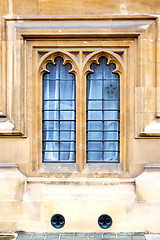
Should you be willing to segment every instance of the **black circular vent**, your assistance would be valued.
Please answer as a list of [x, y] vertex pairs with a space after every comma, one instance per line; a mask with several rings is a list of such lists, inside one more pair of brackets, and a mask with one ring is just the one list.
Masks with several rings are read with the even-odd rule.
[[112, 218], [108, 215], [104, 214], [102, 215], [98, 218], [98, 222], [99, 226], [103, 229], [107, 229], [111, 227], [112, 223]]
[[60, 214], [56, 214], [52, 216], [51, 220], [51, 224], [54, 228], [58, 229], [62, 228], [65, 224], [65, 217], [64, 219], [63, 215]]

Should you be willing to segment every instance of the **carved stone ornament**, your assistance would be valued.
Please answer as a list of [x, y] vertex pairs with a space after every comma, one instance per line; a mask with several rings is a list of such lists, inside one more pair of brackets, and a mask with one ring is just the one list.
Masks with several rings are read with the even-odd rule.
[[63, 60], [63, 65], [70, 63], [72, 67], [72, 69], [68, 72], [71, 73], [72, 73], [76, 75], [78, 74], [78, 62], [74, 55], [66, 51], [50, 51], [41, 57], [38, 64], [38, 72], [41, 74], [48, 73], [50, 72], [46, 69], [46, 65], [49, 63], [53, 63], [51, 64], [55, 65], [55, 58], [58, 57], [62, 57], [64, 61]]
[[83, 63], [84, 74], [85, 72], [86, 76], [88, 73], [92, 73], [94, 72], [90, 69], [90, 65], [93, 63], [97, 63], [95, 64], [99, 65], [99, 58], [103, 56], [107, 58], [107, 65], [114, 63], [116, 66], [115, 71], [114, 69], [113, 73], [118, 73], [116, 74], [122, 75], [122, 73], [124, 69], [124, 63], [122, 58], [117, 54], [111, 51], [107, 50], [102, 50], [100, 51], [96, 51], [88, 55]]

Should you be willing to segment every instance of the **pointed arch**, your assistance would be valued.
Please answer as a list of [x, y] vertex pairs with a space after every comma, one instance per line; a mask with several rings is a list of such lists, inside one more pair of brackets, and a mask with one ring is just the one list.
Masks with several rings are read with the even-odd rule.
[[42, 84], [43, 84], [42, 91], [43, 101], [42, 114], [42, 142], [43, 162], [46, 163], [50, 162], [59, 163], [59, 162], [74, 163], [76, 158], [75, 157], [75, 142], [76, 122], [76, 118], [75, 116], [76, 112], [75, 85], [75, 74], [73, 74], [72, 67], [69, 61], [65, 60], [58, 54], [53, 56], [51, 60], [44, 62], [47, 63], [45, 70], [42, 70], [43, 75], [43, 79]]
[[62, 57], [63, 59], [63, 65], [70, 63], [72, 67], [72, 69], [68, 72], [73, 73], [76, 75], [78, 74], [78, 61], [74, 55], [66, 51], [61, 51], [57, 50], [59, 51], [51, 51], [42, 56], [39, 61], [38, 66], [38, 73], [42, 74], [46, 72], [46, 73], [49, 72], [46, 68], [46, 65], [49, 63], [53, 63], [51, 64], [55, 65], [55, 58], [58, 57]]
[[117, 74], [122, 75], [124, 71], [124, 63], [122, 58], [117, 54], [111, 51], [107, 50], [99, 50], [101, 51], [96, 51], [88, 55], [83, 63], [83, 73], [86, 75], [93, 72], [90, 68], [90, 67], [92, 63], [97, 63], [95, 64], [99, 65], [99, 58], [103, 56], [107, 58], [107, 65], [111, 64], [109, 63], [114, 63], [116, 66], [115, 71], [114, 69], [113, 73], [119, 73]]
[[87, 136], [86, 140], [87, 146], [87, 162], [90, 163], [98, 162], [105, 163], [119, 163], [120, 143], [120, 135], [119, 137], [120, 129], [120, 76], [119, 72], [121, 71], [115, 63], [115, 60], [112, 61], [111, 57], [103, 53], [92, 57], [91, 63], [89, 63], [90, 69], [87, 69], [86, 73], [88, 73], [86, 76], [86, 97], [87, 101], [86, 106], [86, 128]]

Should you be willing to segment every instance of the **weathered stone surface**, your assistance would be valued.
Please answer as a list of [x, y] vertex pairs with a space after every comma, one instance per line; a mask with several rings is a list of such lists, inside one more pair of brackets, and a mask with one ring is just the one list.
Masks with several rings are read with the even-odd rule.
[[139, 201], [160, 202], [160, 185], [159, 181], [160, 177], [160, 165], [158, 164], [149, 164], [145, 166], [145, 170], [144, 171], [141, 175], [136, 178], [136, 190], [137, 200]]
[[16, 165], [7, 163], [0, 163], [0, 186], [1, 184], [0, 191], [0, 200], [2, 201], [6, 201], [21, 200], [23, 199], [23, 195], [25, 191], [26, 187], [26, 178], [18, 169]]
[[[143, 167], [148, 163], [160, 163], [159, 151], [160, 147], [160, 27], [160, 0], [113, 0], [22, 0], [1, 0], [0, 9], [0, 130], [0, 232], [13, 232], [21, 230], [29, 232], [41, 232], [42, 236], [34, 234], [19, 235], [18, 240], [35, 240], [36, 238], [59, 239], [59, 235], [54, 235], [50, 233], [71, 232], [67, 235], [61, 235], [62, 240], [73, 236], [75, 240], [86, 239], [110, 239], [144, 240], [144, 235], [113, 235], [113, 232], [145, 232], [160, 233], [160, 173], [158, 165]], [[77, 111], [81, 114], [77, 116], [77, 163], [71, 164], [42, 164], [42, 80], [38, 67], [45, 54], [51, 51], [67, 51], [73, 54], [79, 65], [76, 77], [76, 95], [80, 94], [77, 103]], [[86, 141], [85, 136], [86, 110], [85, 84], [86, 74], [78, 78], [78, 74], [82, 69], [82, 63], [93, 50], [102, 52], [109, 51], [118, 55], [119, 62], [122, 67], [120, 81], [121, 85], [120, 124], [120, 164], [86, 164]], [[55, 213], [62, 213], [66, 219], [66, 226], [60, 230], [55, 230], [50, 223], [51, 216]], [[98, 217], [104, 213], [110, 214], [113, 219], [112, 227], [106, 231], [99, 228], [97, 221]], [[72, 235], [74, 231], [81, 232], [100, 233], [95, 235], [91, 234], [85, 235], [80, 234]], [[146, 235], [147, 240], [154, 238]], [[14, 164], [7, 165], [7, 161]], [[47, 236], [43, 232], [50, 232]], [[105, 233], [110, 231], [110, 235]], [[18, 164], [19, 168], [13, 163]]]

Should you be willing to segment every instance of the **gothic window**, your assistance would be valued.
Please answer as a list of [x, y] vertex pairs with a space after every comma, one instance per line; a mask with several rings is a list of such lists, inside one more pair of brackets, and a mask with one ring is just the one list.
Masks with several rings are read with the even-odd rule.
[[63, 66], [63, 60], [60, 56], [55, 59], [55, 65], [52, 63], [48, 63], [46, 67], [48, 72], [43, 75], [43, 133], [43, 162], [75, 162], [75, 109], [75, 75], [72, 73], [68, 73], [71, 69], [71, 65], [68, 63]]
[[[58, 172], [67, 178], [69, 173], [76, 177], [105, 177], [109, 173], [114, 175], [124, 176], [128, 172], [133, 175], [131, 164], [134, 156], [135, 139], [160, 137], [159, 123], [160, 109], [159, 98], [160, 94], [154, 94], [160, 84], [156, 80], [156, 42], [157, 37], [156, 24], [157, 20], [156, 16], [128, 17], [103, 17], [54, 17], [11, 17], [4, 16], [4, 46], [2, 50], [2, 71], [0, 125], [0, 136], [16, 136], [29, 139], [27, 165], [28, 173], [44, 177], [46, 173], [53, 174], [54, 178]], [[42, 97], [47, 93], [52, 97], [61, 91], [57, 81], [49, 81], [53, 72], [58, 74], [58, 65], [69, 77], [75, 77], [75, 91], [74, 120], [69, 120], [74, 122], [74, 129], [68, 128], [62, 129], [61, 116], [71, 114], [72, 108], [64, 112], [58, 105], [62, 100], [49, 98], [42, 101]], [[116, 103], [115, 88], [108, 77], [104, 78], [103, 75], [107, 68], [111, 70], [120, 93], [120, 101]], [[94, 111], [94, 99], [96, 103], [102, 100], [102, 104]], [[90, 129], [92, 119], [88, 119], [93, 116], [103, 119], [94, 119], [93, 129]], [[102, 63], [102, 58], [106, 58], [105, 69], [101, 67]], [[56, 57], [63, 59], [63, 63], [59, 66]], [[101, 92], [99, 85], [109, 84]], [[106, 95], [98, 97], [91, 98], [94, 92], [98, 95]], [[53, 102], [55, 107], [49, 108]], [[96, 75], [95, 82], [91, 79]], [[64, 70], [68, 65], [70, 70]], [[62, 135], [68, 139], [61, 139]], [[23, 168], [23, 161], [19, 166]], [[110, 106], [104, 106], [110, 102]], [[54, 83], [57, 88], [53, 88]], [[72, 129], [75, 133], [71, 134]]]
[[[63, 59], [65, 55], [61, 56], [57, 54], [46, 63], [45, 72], [43, 75], [43, 81], [42, 92], [43, 96], [42, 117], [42, 139], [43, 163], [72, 163], [79, 162], [79, 167], [84, 160], [81, 159], [79, 152], [83, 152], [85, 162], [92, 163], [117, 163], [121, 160], [119, 159], [120, 145], [120, 84], [119, 75], [115, 71], [117, 65], [108, 59], [106, 54], [98, 56], [96, 61], [91, 59], [87, 62], [74, 74], [72, 63], [72, 60]], [[86, 99], [85, 105], [81, 103]]]
[[120, 92], [119, 75], [112, 73], [115, 68], [115, 64], [107, 65], [107, 60], [104, 56], [99, 59], [99, 66], [94, 63], [91, 66], [91, 70], [94, 72], [87, 75], [87, 162], [119, 162], [119, 142], [120, 138], [119, 134], [120, 126]]

